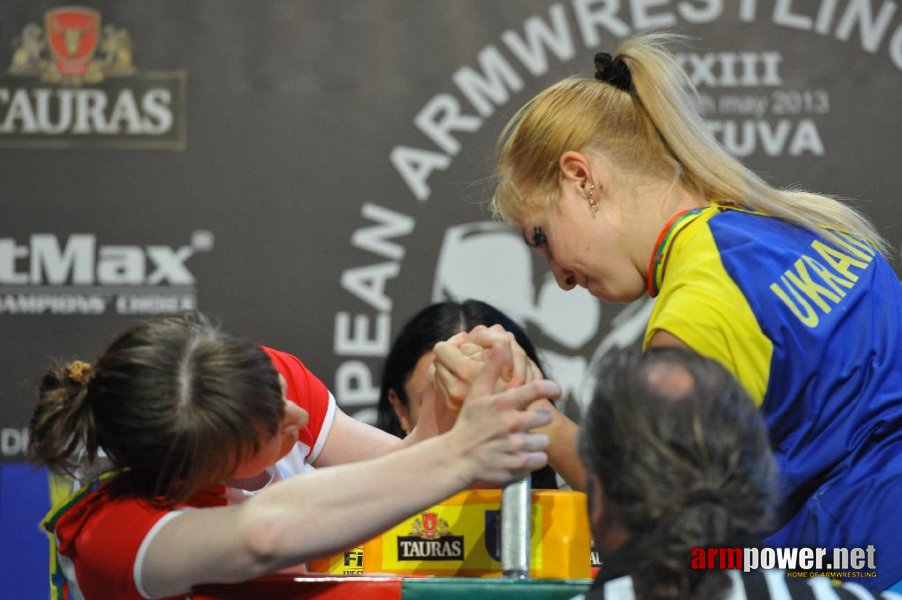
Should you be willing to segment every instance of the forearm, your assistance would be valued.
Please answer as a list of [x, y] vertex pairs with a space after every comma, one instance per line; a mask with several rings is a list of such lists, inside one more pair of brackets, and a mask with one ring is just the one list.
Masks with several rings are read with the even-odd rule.
[[544, 398], [532, 404], [531, 409], [544, 408], [550, 411], [552, 415], [552, 422], [536, 431], [548, 434], [549, 444], [546, 450], [551, 467], [575, 490], [584, 491], [586, 474], [584, 466], [578, 456], [576, 446], [579, 428], [575, 423], [564, 414], [552, 403]]
[[453, 446], [450, 436], [425, 441], [412, 450], [400, 450], [370, 461], [334, 467], [289, 480], [262, 493], [246, 505], [248, 540], [257, 555], [271, 558], [271, 563], [261, 565], [264, 571], [285, 567], [313, 557], [331, 553], [363, 541], [386, 529], [419, 510], [434, 504], [471, 484], [474, 478], [467, 471], [467, 463]]
[[391, 453], [381, 458], [323, 469], [276, 483], [240, 506], [195, 510], [178, 517], [163, 527], [151, 544], [143, 567], [145, 588], [154, 595], [172, 595], [186, 593], [192, 586], [205, 582], [231, 582], [249, 579], [354, 545], [388, 528], [417, 511], [432, 505], [469, 485], [474, 477], [467, 472], [468, 461], [462, 460], [462, 451], [455, 449], [450, 435], [420, 443], [415, 449]]
[[[397, 448], [405, 448], [434, 437], [448, 430], [452, 427], [457, 414], [456, 411], [452, 415], [448, 416], [449, 410], [447, 407], [436, 407], [434, 403], [442, 401], [433, 397], [426, 398], [421, 406], [421, 412], [420, 417], [417, 423], [407, 436], [405, 436]], [[444, 417], [446, 420], [444, 424], [440, 424], [437, 408], [444, 411]]]

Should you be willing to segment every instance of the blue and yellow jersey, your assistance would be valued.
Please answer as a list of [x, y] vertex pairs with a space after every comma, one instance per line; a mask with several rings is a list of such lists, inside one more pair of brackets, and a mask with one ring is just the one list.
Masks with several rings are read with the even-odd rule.
[[889, 263], [870, 245], [853, 236], [839, 233], [836, 241], [775, 218], [719, 206], [693, 211], [674, 223], [663, 242], [650, 284], [659, 292], [645, 335], [646, 346], [657, 330], [667, 331], [700, 353], [720, 362], [737, 377], [763, 412], [782, 473], [784, 498], [792, 511], [799, 508], [823, 485], [841, 479], [851, 481], [895, 469], [895, 493], [902, 501], [902, 461], [898, 458], [887, 461], [885, 452], [902, 454], [902, 285]]

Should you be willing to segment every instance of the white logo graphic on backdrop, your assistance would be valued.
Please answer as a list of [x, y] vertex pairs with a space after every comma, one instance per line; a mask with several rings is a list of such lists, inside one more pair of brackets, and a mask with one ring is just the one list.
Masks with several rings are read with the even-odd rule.
[[24, 455], [27, 450], [29, 435], [28, 428], [0, 427], [0, 456], [5, 457], [10, 457]]
[[69, 314], [100, 315], [112, 310], [119, 314], [168, 314], [196, 308], [195, 278], [186, 263], [195, 253], [212, 251], [214, 238], [210, 231], [194, 231], [189, 245], [178, 247], [159, 245], [114, 245], [98, 244], [97, 235], [82, 233], [70, 235], [65, 241], [53, 234], [32, 234], [26, 243], [20, 243], [11, 238], [0, 239], [0, 314], [34, 315], [47, 314]]
[[[602, 304], [581, 287], [568, 292], [560, 289], [550, 272], [546, 273], [537, 287], [533, 281], [533, 261], [535, 256], [516, 232], [506, 225], [495, 222], [478, 222], [454, 226], [446, 230], [436, 267], [432, 300], [479, 298], [498, 308], [520, 324], [538, 330], [539, 335], [532, 335], [547, 371], [563, 386], [565, 400], [575, 399], [584, 408], [592, 389], [592, 373], [596, 364], [608, 351], [635, 343], [643, 332], [652, 304], [651, 299], [634, 303], [612, 320], [611, 328], [588, 360], [583, 352], [584, 346], [598, 335], [602, 314]], [[543, 339], [554, 344], [542, 344]]]
[[[435, 179], [450, 169], [469, 141], [488, 124], [500, 131], [502, 113], [517, 94], [538, 90], [537, 79], [574, 61], [583, 51], [587, 59], [597, 50], [616, 47], [618, 41], [640, 30], [708, 27], [758, 25], [845, 42], [856, 49], [885, 56], [902, 71], [902, 26], [893, 25], [893, 3], [850, 2], [841, 7], [827, 2], [809, 6], [784, 1], [760, 7], [755, 3], [618, 3], [579, 0], [552, 4], [542, 13], [526, 15], [521, 23], [499, 32], [498, 38], [474, 52], [471, 62], [449, 71], [448, 81], [411, 118], [411, 132], [391, 148], [388, 159], [416, 203], [434, 203]], [[551, 294], [562, 295], [550, 278], [536, 285], [527, 267], [533, 258], [514, 234], [504, 235], [499, 227], [464, 226], [449, 228], [438, 263], [436, 300], [447, 294], [490, 299], [501, 309], [539, 331], [551, 347], [543, 353], [549, 366], [581, 400], [591, 388], [588, 373], [607, 351], [639, 340], [653, 304], [649, 299], [638, 300], [604, 323], [599, 307], [575, 309], [578, 299], [556, 300]], [[832, 89], [783, 72], [800, 58], [776, 48], [755, 48], [754, 35], [737, 47], [731, 40], [727, 49], [707, 51], [702, 43], [688, 45], [699, 49], [677, 55], [698, 90], [700, 106], [711, 134], [734, 156], [764, 158], [825, 157], [830, 154], [819, 129], [831, 120]], [[392, 279], [400, 275], [407, 248], [396, 241], [413, 233], [415, 224], [410, 207], [395, 206], [390, 209], [366, 204], [361, 213], [371, 223], [353, 232], [351, 244], [377, 263], [344, 268], [341, 285], [355, 304], [335, 314], [335, 354], [342, 361], [335, 373], [335, 387], [342, 405], [361, 408], [376, 402], [379, 394], [376, 361], [388, 351], [394, 298], [386, 291]], [[452, 256], [483, 245], [492, 250], [468, 261]], [[589, 340], [578, 355], [574, 350], [581, 335]], [[807, 63], [795, 68], [810, 71]], [[483, 273], [491, 267], [494, 278]], [[427, 241], [434, 244], [431, 230]]]

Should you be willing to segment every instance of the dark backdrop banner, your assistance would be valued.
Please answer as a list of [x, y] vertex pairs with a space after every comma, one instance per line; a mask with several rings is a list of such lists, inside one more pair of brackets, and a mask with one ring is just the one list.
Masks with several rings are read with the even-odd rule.
[[678, 52], [699, 90], [709, 126], [730, 151], [775, 184], [808, 188], [848, 198], [870, 215], [898, 251], [902, 214], [896, 198], [902, 149], [902, 15], [896, 2], [880, 0], [575, 0], [551, 3], [532, 0], [270, 1], [160, 0], [101, 2], [4, 1], [0, 7], [0, 290], [0, 447], [3, 459], [22, 459], [27, 424], [40, 371], [53, 359], [93, 358], [117, 331], [140, 318], [196, 307], [220, 320], [225, 328], [298, 355], [329, 385], [345, 410], [363, 419], [372, 418], [382, 358], [402, 323], [425, 304], [444, 297], [489, 299], [528, 327], [551, 372], [568, 390], [567, 410], [578, 415], [592, 364], [612, 347], [634, 343], [650, 307], [646, 300], [622, 307], [602, 303], [578, 290], [564, 295], [514, 231], [490, 219], [487, 211], [494, 140], [515, 109], [543, 87], [569, 74], [593, 72], [592, 57], [639, 29], [666, 29], [688, 35]]

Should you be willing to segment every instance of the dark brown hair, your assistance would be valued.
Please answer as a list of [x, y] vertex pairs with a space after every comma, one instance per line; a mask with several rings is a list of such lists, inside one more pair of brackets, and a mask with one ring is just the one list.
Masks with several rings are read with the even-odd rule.
[[275, 434], [285, 409], [277, 374], [267, 355], [251, 341], [224, 333], [198, 312], [144, 321], [119, 335], [87, 372], [63, 364], [52, 368], [42, 377], [38, 402], [31, 419], [30, 454], [52, 469], [70, 473], [94, 461], [102, 450], [118, 473], [109, 486], [112, 493], [138, 496], [165, 504], [178, 503], [231, 474], [243, 458], [259, 449], [262, 441]]
[[[606, 513], [630, 533], [630, 555], [635, 557], [630, 570], [638, 599], [718, 598], [729, 588], [729, 580], [722, 571], [694, 571], [690, 568], [692, 548], [749, 545], [768, 529], [776, 486], [776, 471], [763, 418], [740, 384], [719, 364], [686, 349], [658, 348], [643, 353], [633, 348], [608, 355], [598, 368], [599, 381], [581, 427], [578, 448], [587, 469], [602, 481]], [[689, 385], [685, 390], [668, 387], [660, 376], [669, 372], [688, 376]]]
[[519, 345], [541, 371], [542, 366], [534, 345], [521, 326], [492, 305], [479, 300], [469, 299], [458, 302], [450, 300], [434, 303], [422, 309], [405, 323], [395, 339], [383, 365], [380, 396], [377, 407], [378, 414], [377, 427], [399, 437], [405, 434], [389, 400], [389, 391], [393, 389], [404, 406], [410, 406], [404, 386], [420, 358], [434, 347], [436, 343], [443, 341], [460, 332], [469, 331], [478, 325], [492, 326], [498, 324], [513, 335]]

